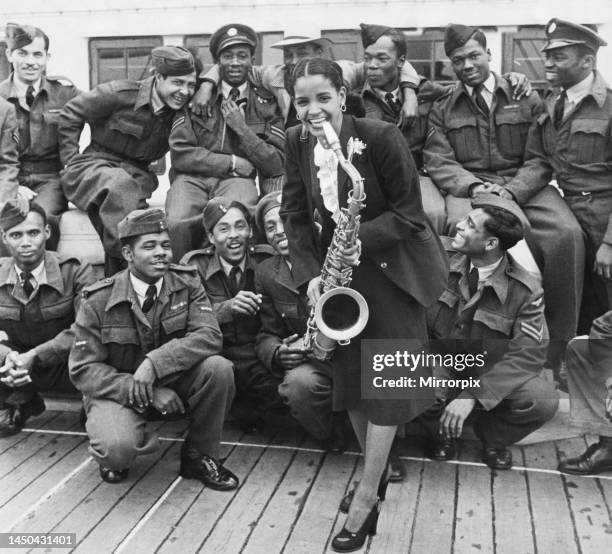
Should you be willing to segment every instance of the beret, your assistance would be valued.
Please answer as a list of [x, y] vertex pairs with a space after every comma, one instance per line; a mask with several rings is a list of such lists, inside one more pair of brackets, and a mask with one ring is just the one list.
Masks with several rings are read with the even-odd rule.
[[132, 211], [119, 222], [118, 227], [118, 235], [119, 239], [151, 233], [160, 233], [167, 230], [167, 225], [165, 212], [158, 208], [149, 208], [147, 209], [141, 209]]
[[264, 231], [264, 227], [263, 223], [265, 214], [272, 209], [281, 205], [282, 195], [281, 191], [275, 191], [267, 194], [260, 199], [256, 207], [255, 214], [255, 219], [257, 226], [260, 231]]
[[13, 23], [8, 23], [6, 27], [7, 47], [11, 50], [17, 49], [32, 43], [36, 36], [45, 36], [42, 30], [36, 27], [28, 25], [21, 25]]
[[323, 37], [316, 37], [300, 36], [294, 35], [296, 36], [287, 36], [282, 40], [271, 45], [270, 44], [270, 48], [281, 49], [287, 47], [294, 46], [304, 44], [315, 44], [323, 48], [332, 42], [328, 39]]
[[238, 201], [221, 196], [218, 196], [213, 198], [208, 202], [203, 211], [203, 225], [207, 233], [210, 234], [217, 223], [231, 208], [237, 208], [244, 214], [245, 218], [250, 225], [251, 221], [251, 216], [248, 208]]
[[545, 25], [545, 30], [547, 41], [542, 50], [543, 52], [554, 49], [576, 44], [583, 44], [596, 53], [600, 46], [606, 46], [607, 44], [595, 31], [585, 26], [554, 18]]
[[22, 198], [12, 199], [5, 202], [0, 209], [0, 227], [4, 232], [15, 226], [23, 222], [26, 218], [29, 212], [29, 203]]
[[456, 49], [463, 46], [464, 44], [468, 42], [472, 35], [479, 30], [476, 28], [458, 24], [449, 24], [445, 30], [444, 43], [445, 54], [448, 56]]
[[363, 47], [366, 48], [377, 41], [383, 34], [389, 31], [393, 31], [393, 28], [387, 26], [377, 25], [371, 25], [362, 23], [360, 24], [361, 30], [361, 36]]
[[501, 209], [515, 216], [519, 221], [525, 234], [530, 228], [530, 224], [525, 214], [515, 201], [503, 198], [499, 195], [487, 193], [476, 194], [471, 201], [472, 208], [487, 207], [492, 207]]
[[212, 36], [209, 43], [209, 48], [215, 60], [223, 50], [231, 46], [239, 44], [246, 44], [254, 51], [257, 47], [258, 42], [257, 35], [251, 27], [241, 24], [228, 24], [218, 29]]
[[188, 74], [195, 71], [195, 63], [192, 55], [186, 48], [179, 46], [160, 46], [153, 49], [151, 54], [153, 67], [161, 74], [165, 76], [179, 76]]

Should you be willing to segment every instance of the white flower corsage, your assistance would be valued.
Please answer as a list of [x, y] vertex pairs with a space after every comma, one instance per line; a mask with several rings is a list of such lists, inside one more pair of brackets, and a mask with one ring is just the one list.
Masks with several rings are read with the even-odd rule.
[[360, 156], [366, 148], [366, 144], [357, 138], [350, 137], [347, 144], [347, 149], [348, 161], [351, 162], [354, 155]]

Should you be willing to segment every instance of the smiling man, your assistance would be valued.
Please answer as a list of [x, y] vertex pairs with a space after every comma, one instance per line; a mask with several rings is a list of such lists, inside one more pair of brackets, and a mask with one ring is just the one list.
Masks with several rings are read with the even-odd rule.
[[211, 117], [203, 119], [192, 113], [176, 121], [170, 139], [172, 164], [171, 187], [166, 200], [166, 204], [173, 247], [178, 257], [190, 250], [201, 247], [204, 238], [200, 215], [210, 198], [221, 196], [236, 200], [254, 209], [259, 196], [255, 181], [258, 176], [259, 190], [265, 193], [281, 188], [284, 178], [284, 126], [281, 112], [273, 95], [259, 86], [255, 86], [249, 78], [257, 43], [257, 34], [247, 25], [231, 24], [220, 28], [211, 36], [210, 49], [221, 73], [221, 82], [214, 100]]
[[465, 389], [437, 389], [437, 405], [420, 418], [433, 438], [432, 457], [442, 461], [452, 459], [456, 454], [456, 441], [462, 434], [466, 419], [471, 415], [475, 433], [483, 443], [482, 460], [493, 469], [509, 469], [512, 465], [512, 457], [508, 447], [538, 428], [555, 414], [559, 398], [552, 386], [538, 375], [545, 362], [548, 336], [544, 314], [542, 291], [537, 279], [513, 259], [506, 251], [523, 237], [528, 222], [516, 202], [494, 195], [482, 194], [472, 200], [473, 209], [457, 225], [456, 235], [447, 249], [450, 262], [450, 272], [448, 286], [436, 303], [428, 311], [428, 327], [434, 351], [454, 355], [484, 355], [484, 367], [435, 368], [435, 377], [455, 379], [477, 377], [480, 385]]
[[231, 364], [218, 355], [221, 348], [221, 334], [208, 299], [194, 268], [174, 265], [164, 212], [158, 209], [134, 210], [119, 223], [118, 232], [128, 269], [88, 287], [75, 324], [75, 344], [70, 356], [70, 378], [83, 395], [87, 418], [86, 426], [90, 441], [90, 452], [99, 465], [101, 477], [110, 484], [125, 480], [135, 457], [155, 451], [160, 445], [155, 434], [144, 431], [147, 415], [189, 418], [191, 422], [181, 453], [181, 476], [193, 478], [216, 490], [230, 490], [238, 487], [238, 478], [219, 463], [220, 442], [224, 418], [235, 393]]
[[13, 70], [7, 79], [0, 83], [0, 96], [8, 100], [15, 108], [19, 125], [19, 159], [20, 163], [19, 182], [22, 194], [29, 199], [35, 198], [37, 204], [44, 208], [51, 230], [51, 236], [47, 247], [55, 250], [59, 237], [58, 221], [60, 214], [68, 208], [67, 201], [62, 190], [59, 173], [62, 168], [57, 126], [59, 119], [59, 113], [64, 105], [78, 94], [76, 87], [66, 78], [46, 75], [46, 69], [50, 58], [49, 47], [49, 38], [40, 28], [24, 25], [8, 24], [6, 32], [8, 40], [7, 57]]
[[261, 325], [259, 313], [261, 305], [261, 294], [256, 293], [254, 281], [255, 266], [274, 252], [268, 245], [248, 246], [252, 235], [251, 215], [243, 204], [225, 197], [216, 197], [209, 202], [203, 212], [203, 224], [213, 247], [188, 253], [181, 262], [196, 266], [212, 303], [214, 312], [219, 322], [223, 335], [223, 356], [233, 363], [237, 393], [232, 412], [242, 429], [248, 431], [264, 423], [281, 423], [286, 419], [287, 411], [277, 391], [281, 379], [269, 372], [258, 359], [255, 349], [255, 341]]
[[4, 204], [0, 212], [0, 226], [4, 243], [11, 257], [0, 258], [0, 328], [7, 336], [0, 344], [0, 437], [18, 433], [30, 416], [39, 414], [46, 408], [39, 392], [53, 390], [68, 392], [75, 391], [68, 378], [68, 356], [74, 337], [71, 329], [84, 287], [94, 282], [95, 278], [91, 268], [74, 257], [61, 257], [52, 252], [45, 252], [45, 243], [51, 233], [44, 210], [37, 205], [10, 200]]
[[[168, 141], [173, 119], [193, 95], [196, 80], [193, 57], [187, 49], [176, 46], [161, 46], [152, 50], [153, 76], [142, 81], [120, 80], [99, 85], [92, 90], [81, 94], [65, 105], [61, 113], [59, 130], [61, 145], [61, 160], [66, 166], [62, 174], [62, 182], [67, 198], [79, 208], [87, 212], [94, 227], [101, 237], [105, 251], [105, 274], [110, 276], [125, 266], [117, 233], [117, 223], [130, 211], [146, 207], [148, 200], [158, 185], [157, 177], [149, 168], [150, 163], [164, 156], [169, 148]], [[91, 144], [79, 154], [79, 138], [86, 122], [91, 127]]]

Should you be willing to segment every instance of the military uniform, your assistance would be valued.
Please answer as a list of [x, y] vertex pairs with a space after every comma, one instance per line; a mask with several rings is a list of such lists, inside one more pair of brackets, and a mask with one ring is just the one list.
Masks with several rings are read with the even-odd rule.
[[82, 290], [96, 280], [90, 265], [80, 263], [75, 257], [61, 257], [53, 252], [46, 252], [44, 256], [44, 274], [34, 292], [28, 298], [16, 273], [16, 267], [12, 258], [0, 258], [0, 329], [8, 336], [0, 345], [0, 359], [4, 363], [7, 354], [12, 350], [24, 353], [36, 348], [37, 359], [30, 373], [32, 384], [12, 389], [0, 382], [0, 402], [19, 404], [25, 402], [37, 392], [54, 389], [65, 390], [74, 390], [68, 378], [67, 361], [74, 336], [72, 326], [80, 303]]
[[74, 326], [75, 340], [69, 361], [71, 381], [84, 395], [91, 454], [102, 467], [118, 470], [129, 467], [136, 456], [153, 451], [158, 447], [157, 437], [145, 433], [145, 413], [129, 405], [129, 391], [133, 380], [132, 375], [146, 357], [153, 363], [157, 384], [174, 389], [187, 408], [192, 422], [185, 443], [193, 445], [201, 452], [218, 458], [224, 417], [233, 397], [234, 389], [231, 365], [219, 356], [222, 338], [209, 301], [194, 268], [171, 265], [163, 280], [163, 284], [151, 321], [144, 315], [130, 281], [128, 269], [87, 288]]
[[17, 196], [19, 164], [19, 157], [18, 153], [19, 135], [18, 124], [14, 108], [6, 101], [0, 98], [0, 203]]
[[[193, 251], [184, 256], [181, 263], [196, 267], [212, 304], [213, 310], [223, 334], [223, 346], [222, 355], [234, 364], [234, 370], [237, 395], [233, 413], [244, 424], [254, 424], [263, 418], [267, 420], [273, 419], [273, 414], [284, 414], [284, 407], [277, 390], [281, 380], [278, 376], [274, 375], [259, 361], [255, 349], [255, 340], [261, 325], [259, 314], [249, 315], [233, 314], [231, 310], [232, 295], [229, 281], [213, 248]], [[238, 285], [239, 290], [255, 292], [254, 275], [256, 264], [263, 259], [273, 254], [273, 249], [267, 245], [250, 246], [245, 262], [245, 268]]]
[[15, 77], [12, 73], [11, 76], [0, 84], [0, 96], [12, 103], [15, 108], [19, 125], [19, 157], [20, 163], [19, 184], [29, 188], [36, 193], [35, 202], [44, 208], [52, 228], [53, 234], [47, 246], [52, 249], [56, 248], [59, 237], [58, 223], [59, 217], [69, 206], [62, 190], [59, 173], [63, 166], [60, 157], [60, 149], [58, 133], [59, 114], [64, 105], [78, 95], [78, 89], [67, 79], [62, 77], [42, 76], [39, 90], [28, 111], [20, 102], [14, 82]]
[[[495, 75], [496, 82], [493, 103], [488, 116], [478, 109], [463, 84], [459, 82], [448, 95], [435, 102], [429, 116], [429, 130], [424, 151], [426, 169], [438, 187], [446, 193], [446, 208], [449, 228], [453, 228], [470, 211], [469, 196], [471, 186], [483, 182], [489, 182], [501, 185], [512, 194], [525, 213], [531, 224], [531, 231], [525, 238], [543, 275], [547, 319], [553, 340], [563, 343], [575, 334], [581, 297], [584, 250], [582, 232], [576, 220], [556, 190], [545, 182], [537, 183], [524, 177], [520, 171], [525, 155], [525, 143], [530, 126], [541, 110], [541, 104], [536, 93], [517, 101], [513, 100], [510, 85], [503, 79]], [[551, 349], [551, 362], [554, 366], [564, 346], [554, 343]]]
[[438, 399], [443, 400], [422, 419], [434, 437], [438, 434], [438, 417], [447, 402], [456, 397], [476, 399], [484, 410], [473, 411], [475, 431], [485, 445], [495, 448], [502, 448], [515, 443], [542, 425], [555, 414], [558, 404], [558, 397], [552, 386], [538, 375], [545, 362], [548, 336], [544, 314], [544, 303], [541, 288], [536, 278], [506, 254], [492, 274], [471, 298], [468, 287], [469, 259], [464, 255], [449, 249], [450, 273], [448, 285], [436, 303], [427, 312], [429, 334], [435, 351], [454, 354], [469, 353], [486, 355], [483, 369], [469, 368], [459, 371], [443, 367], [434, 369], [437, 378], [480, 378], [480, 385], [465, 389], [438, 390]]
[[255, 268], [255, 290], [263, 296], [260, 310], [261, 328], [256, 338], [255, 350], [260, 360], [271, 373], [283, 381], [279, 385], [279, 394], [288, 405], [293, 416], [306, 430], [316, 438], [323, 440], [329, 437], [332, 429], [332, 389], [333, 367], [331, 362], [321, 362], [315, 359], [310, 359], [290, 370], [285, 370], [276, 363], [275, 355], [283, 340], [295, 334], [301, 337], [306, 331], [306, 325], [310, 312], [307, 297], [299, 292], [293, 279], [290, 269], [283, 257], [278, 254], [273, 257], [263, 261]]
[[281, 114], [274, 98], [268, 91], [249, 83], [245, 92], [247, 100], [244, 114], [245, 122], [251, 132], [239, 135], [225, 123], [220, 106], [223, 96], [220, 90], [215, 100], [212, 116], [205, 119], [192, 115], [181, 114], [175, 120], [170, 137], [172, 168], [171, 179], [172, 183], [166, 199], [169, 228], [177, 259], [188, 251], [201, 246], [204, 239], [201, 217], [202, 210], [210, 198], [221, 196], [237, 200], [248, 206], [255, 206], [258, 196], [253, 176], [248, 178], [232, 175], [232, 154], [248, 159], [256, 168], [262, 193], [280, 189], [284, 178], [284, 126]]

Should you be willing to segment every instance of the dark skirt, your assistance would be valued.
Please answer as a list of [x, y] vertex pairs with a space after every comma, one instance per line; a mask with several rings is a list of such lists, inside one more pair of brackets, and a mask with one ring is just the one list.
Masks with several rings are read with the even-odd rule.
[[[370, 260], [362, 259], [361, 264], [354, 269], [351, 287], [363, 295], [369, 307], [369, 320], [364, 330], [347, 345], [337, 347], [334, 356], [334, 377], [333, 398], [335, 411], [358, 410], [365, 414], [370, 422], [380, 425], [396, 425], [409, 422], [427, 409], [434, 401], [433, 394], [406, 391], [408, 397], [403, 399], [375, 399], [363, 398], [361, 388], [361, 339], [418, 339], [424, 346], [427, 342], [427, 332], [425, 308], [385, 276], [382, 271]], [[371, 371], [370, 367], [362, 370]]]

